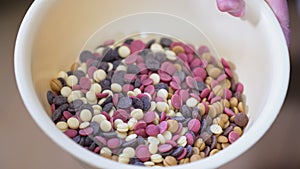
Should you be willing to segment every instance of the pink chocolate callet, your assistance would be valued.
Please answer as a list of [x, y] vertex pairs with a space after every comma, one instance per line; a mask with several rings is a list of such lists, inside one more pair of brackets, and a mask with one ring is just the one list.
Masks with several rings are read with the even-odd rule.
[[51, 112], [53, 113], [56, 109], [56, 107], [54, 103], [52, 104], [51, 105]]
[[236, 90], [235, 88], [236, 92], [240, 92], [241, 94], [244, 90], [244, 87], [242, 83], [238, 82], [236, 85]]
[[155, 137], [160, 133], [160, 131], [159, 127], [153, 124], [151, 124], [146, 127], [146, 131], [147, 135]]
[[148, 94], [153, 95], [155, 91], [155, 87], [152, 85], [148, 85], [150, 86], [146, 86], [143, 91], [146, 93], [150, 93]]
[[208, 96], [208, 100], [210, 101], [214, 96], [214, 92], [213, 94], [212, 90]]
[[163, 71], [166, 72], [166, 71], [171, 64], [172, 66], [172, 63], [167, 61], [165, 63], [164, 61], [161, 65], [161, 69], [159, 69]]
[[183, 89], [179, 91], [179, 94], [183, 102], [187, 102], [186, 101], [189, 97], [189, 90], [185, 89]]
[[170, 144], [161, 144], [161, 146], [160, 144], [158, 148], [159, 152], [164, 153], [169, 151], [174, 147]]
[[160, 79], [160, 80], [164, 82], [168, 82], [172, 80], [172, 77], [168, 74], [162, 71], [157, 72], [159, 73]]
[[174, 133], [176, 134], [180, 134], [183, 128], [183, 127], [182, 123], [178, 123], [178, 130]]
[[211, 88], [213, 88], [219, 84], [219, 81], [215, 80], [213, 80], [211, 84]]
[[102, 144], [105, 145], [107, 145], [107, 141], [104, 137], [100, 136], [96, 136], [94, 137], [95, 141], [97, 141]]
[[89, 66], [94, 60], [94, 58], [90, 58], [86, 61], [86, 65]]
[[137, 64], [137, 65], [140, 70], [140, 74], [147, 74], [148, 70], [145, 64], [146, 63], [141, 63], [143, 62]]
[[229, 76], [227, 77], [233, 78], [233, 74], [231, 70], [229, 68], [225, 68], [225, 73]]
[[189, 65], [194, 59], [194, 55], [192, 54], [187, 54], [188, 60]]
[[222, 64], [225, 68], [229, 68], [230, 70], [230, 66], [227, 61], [223, 58], [221, 58], [221, 62]]
[[101, 148], [102, 147], [98, 146], [93, 150], [93, 152], [98, 154], [100, 152]]
[[98, 93], [97, 92], [96, 97], [100, 99], [102, 98], [106, 98], [109, 94], [110, 93]]
[[181, 86], [177, 83], [175, 81], [171, 81], [170, 84], [171, 88], [175, 89], [173, 90], [177, 90], [181, 89]]
[[210, 52], [209, 48], [207, 46], [203, 45], [199, 47], [197, 51], [197, 52], [199, 56], [202, 56], [203, 52], [204, 53]]
[[94, 59], [95, 59], [99, 58], [103, 55], [97, 52], [95, 52], [93, 53]]
[[75, 84], [77, 85], [73, 85], [72, 88], [73, 91], [78, 90], [82, 89], [81, 88], [79, 84]]
[[138, 55], [137, 54], [136, 61], [139, 65], [139, 63], [144, 63], [144, 60], [142, 56]]
[[171, 140], [176, 141], [180, 138], [180, 135], [179, 134], [175, 134], [172, 138]]
[[195, 81], [193, 77], [189, 76], [187, 76], [186, 79], [186, 83], [189, 88], [194, 89], [195, 87]]
[[190, 93], [190, 96], [194, 98], [198, 101], [200, 101], [201, 100], [198, 94], [192, 93]]
[[184, 53], [180, 53], [176, 56], [178, 57], [184, 62], [188, 62], [188, 56]]
[[119, 94], [115, 93], [112, 98], [113, 99], [113, 103], [115, 107], [118, 103], [119, 98]]
[[166, 72], [171, 75], [172, 75], [177, 71], [173, 64], [170, 64], [167, 69]]
[[143, 129], [145, 129], [147, 125], [147, 123], [145, 121], [141, 120], [139, 120], [134, 127], [134, 130]]
[[176, 109], [180, 109], [183, 103], [182, 100], [181, 96], [177, 94], [174, 94], [171, 98], [171, 102], [172, 106]]
[[131, 53], [132, 53], [143, 50], [146, 46], [144, 42], [140, 40], [136, 40], [132, 41], [129, 47], [131, 51]]
[[155, 117], [155, 112], [153, 111], [147, 111], [149, 112], [145, 113], [144, 117], [144, 121], [147, 123], [152, 123], [155, 119], [156, 115]]
[[94, 66], [92, 66], [88, 68], [88, 74], [89, 78], [93, 78], [93, 76], [94, 72], [98, 69]]
[[230, 99], [232, 96], [232, 91], [228, 89], [223, 90], [225, 91], [224, 95], [225, 93], [225, 97], [227, 100], [231, 100]]
[[134, 86], [130, 84], [126, 84], [124, 85], [123, 85], [122, 90], [125, 94], [126, 93], [129, 91], [133, 91], [134, 90]]
[[148, 95], [143, 93], [141, 93], [136, 96], [136, 97], [140, 99], [143, 97], [147, 96], [148, 98]]
[[92, 127], [90, 127], [83, 129], [79, 130], [79, 134], [82, 136], [87, 136], [92, 134], [94, 130], [93, 129]]
[[149, 147], [146, 145], [139, 145], [136, 149], [136, 150], [135, 154], [137, 158], [143, 162], [145, 162], [149, 160], [150, 159], [151, 153], [149, 151]]
[[197, 76], [203, 78], [201, 79], [205, 79], [207, 75], [207, 74], [206, 70], [200, 67], [195, 67], [197, 68], [194, 68], [192, 73], [193, 73], [194, 76]]
[[129, 55], [125, 60], [125, 64], [129, 65], [135, 63], [137, 61], [137, 57], [138, 55], [134, 53], [134, 54]]
[[212, 104], [216, 102], [221, 100], [221, 97], [220, 96], [216, 96], [212, 98], [210, 102], [210, 104]]
[[190, 68], [199, 67], [202, 63], [201, 59], [199, 58], [194, 58], [190, 63]]
[[160, 116], [160, 122], [164, 121], [166, 117], [166, 113], [164, 112], [162, 112]]
[[113, 120], [120, 119], [124, 122], [126, 122], [130, 117], [130, 116], [126, 111], [122, 109], [119, 109], [114, 112], [112, 117], [115, 119]]
[[228, 135], [228, 139], [230, 143], [232, 143], [236, 141], [240, 136], [237, 132], [233, 131], [231, 131]]
[[173, 147], [177, 147], [178, 146], [176, 142], [172, 140], [166, 140], [166, 144], [169, 144], [173, 146]]
[[107, 112], [103, 111], [100, 113], [105, 116], [107, 120], [110, 120], [111, 117], [110, 116]]
[[176, 82], [178, 84], [182, 83], [181, 82], [180, 78], [177, 76], [173, 76], [172, 79], [172, 81]]
[[187, 44], [184, 46], [185, 52], [185, 53], [190, 54], [194, 54], [195, 48], [195, 46], [191, 44]]
[[205, 112], [208, 112], [209, 108], [208, 104], [204, 101], [202, 101], [202, 105], [203, 104], [205, 108]]
[[81, 89], [80, 91], [84, 94], [85, 94], [89, 91], [86, 89]]
[[224, 113], [226, 113], [229, 117], [230, 115], [230, 117], [235, 115], [235, 113], [230, 109], [226, 107], [224, 109]]
[[146, 86], [153, 84], [153, 79], [149, 78], [146, 79], [141, 81], [142, 84]]
[[65, 119], [68, 119], [72, 117], [73, 115], [68, 111], [64, 111], [63, 113], [63, 117], [65, 117]]
[[177, 158], [177, 160], [181, 160], [181, 159], [185, 158], [185, 157], [187, 153], [187, 149], [185, 148], [184, 148], [181, 154], [181, 156], [180, 154]]
[[167, 121], [164, 121], [160, 122], [160, 123], [158, 127], [159, 127], [159, 130], [161, 134], [165, 132], [165, 130], [166, 132], [168, 128], [168, 124]]
[[140, 80], [143, 81], [149, 78], [149, 76], [145, 74], [141, 74], [143, 75], [140, 75]]
[[127, 81], [133, 81], [137, 79], [137, 78], [136, 74], [125, 74], [124, 76], [124, 80]]
[[107, 146], [112, 149], [118, 148], [120, 145], [120, 139], [118, 138], [112, 138], [107, 141]]
[[78, 133], [78, 131], [73, 129], [69, 129], [64, 132], [67, 136], [71, 138], [75, 137]]
[[201, 125], [201, 124], [199, 120], [197, 119], [193, 119], [189, 121], [188, 124], [188, 128], [189, 130], [195, 132], [193, 133], [198, 133], [199, 129], [200, 131]]
[[185, 136], [186, 136], [187, 144], [189, 145], [193, 145], [194, 143], [194, 138], [192, 134], [190, 133], [186, 133]]
[[107, 40], [102, 44], [105, 46], [109, 46], [114, 44], [115, 42], [115, 40], [111, 39]]
[[201, 93], [200, 96], [202, 99], [207, 97], [210, 93], [210, 89], [209, 88], [205, 88]]
[[147, 137], [146, 130], [147, 129], [140, 128], [142, 129], [134, 130], [134, 133], [139, 136], [143, 136], [141, 137], [145, 138]]
[[217, 79], [217, 81], [221, 82], [222, 81], [226, 79], [227, 77], [227, 75], [225, 74], [221, 74]]

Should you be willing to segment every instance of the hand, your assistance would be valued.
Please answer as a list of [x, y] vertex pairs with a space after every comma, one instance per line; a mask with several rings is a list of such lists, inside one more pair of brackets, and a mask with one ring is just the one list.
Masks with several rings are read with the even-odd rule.
[[[284, 33], [288, 45], [289, 45], [290, 37], [289, 21], [289, 17], [287, 1], [285, 0], [265, 0], [269, 5], [272, 9], [278, 20]], [[237, 17], [241, 17], [244, 15], [245, 9], [245, 4], [244, 0], [216, 0], [218, 9], [223, 12], [227, 12], [233, 16]]]

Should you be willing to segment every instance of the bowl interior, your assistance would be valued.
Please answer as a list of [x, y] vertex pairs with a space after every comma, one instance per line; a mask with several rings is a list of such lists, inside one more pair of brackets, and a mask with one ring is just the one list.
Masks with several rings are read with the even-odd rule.
[[[104, 159], [86, 151], [66, 137], [56, 128], [47, 114], [50, 108], [46, 100], [46, 93], [49, 88], [49, 82], [59, 70], [68, 70], [70, 66], [77, 58], [82, 48], [92, 49], [106, 39], [113, 37], [120, 38], [138, 32], [155, 32], [173, 35], [191, 43], [208, 45], [215, 50], [217, 55], [233, 62], [236, 66], [236, 71], [240, 80], [245, 86], [246, 103], [249, 108], [248, 113], [250, 120], [242, 138], [228, 148], [213, 156], [200, 161], [182, 166], [176, 168], [191, 166], [204, 166], [212, 169], [231, 160], [245, 151], [257, 141], [268, 129], [278, 114], [286, 93], [289, 76], [289, 64], [287, 48], [279, 26], [275, 18], [265, 3], [256, 1], [247, 2], [247, 10], [246, 15], [243, 19], [231, 17], [227, 14], [219, 12], [214, 1], [209, 0], [181, 2], [163, 1], [142, 1], [134, 0], [130, 3], [123, 1], [99, 1], [95, 0], [88, 3], [81, 1], [74, 3], [70, 0], [46, 2], [36, 1], [31, 8], [24, 20], [17, 39], [15, 63], [17, 80], [19, 89], [26, 106], [33, 118], [51, 139], [77, 158], [92, 166], [101, 166], [107, 168], [119, 165], [125, 168], [136, 168], [132, 166], [117, 163]], [[145, 12], [156, 12], [142, 17], [138, 16], [134, 20], [126, 21], [114, 30], [107, 30], [99, 36], [99, 41], [93, 40], [86, 42], [100, 27], [120, 17]], [[158, 13], [165, 13], [185, 19], [199, 29], [201, 33], [187, 29], [185, 25], [176, 19], [162, 18], [157, 17]], [[204, 34], [209, 40], [199, 37]], [[100, 161], [104, 160], [105, 164]]]

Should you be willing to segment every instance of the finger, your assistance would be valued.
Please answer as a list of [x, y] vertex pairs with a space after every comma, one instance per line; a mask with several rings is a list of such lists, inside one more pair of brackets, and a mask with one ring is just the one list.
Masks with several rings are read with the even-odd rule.
[[287, 0], [266, 0], [266, 1], [272, 9], [278, 20], [281, 26], [283, 31], [288, 45], [289, 45], [290, 39], [290, 23], [288, 7]]
[[223, 12], [227, 12], [232, 15], [238, 17], [242, 17], [244, 15], [245, 9], [245, 4], [244, 0], [217, 0], [216, 3], [217, 1], [217, 6], [219, 10]]

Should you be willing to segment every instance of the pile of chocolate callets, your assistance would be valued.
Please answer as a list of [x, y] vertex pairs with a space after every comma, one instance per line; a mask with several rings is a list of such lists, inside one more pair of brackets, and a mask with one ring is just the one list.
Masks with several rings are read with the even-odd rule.
[[244, 88], [242, 83], [238, 82], [234, 71], [235, 67], [231, 62], [213, 57], [206, 46], [201, 46], [196, 50], [194, 46], [166, 37], [144, 41], [138, 38], [134, 39], [128, 38], [117, 45], [113, 40], [108, 40], [93, 51], [85, 51], [81, 52], [78, 62], [74, 63], [68, 71], [59, 71], [57, 76], [50, 83], [51, 90], [47, 92], [47, 99], [51, 107], [53, 121], [59, 129], [76, 142], [85, 148], [102, 156], [122, 163], [145, 166], [170, 166], [192, 162], [215, 154], [233, 143], [243, 134], [243, 130], [248, 122], [243, 92]]

